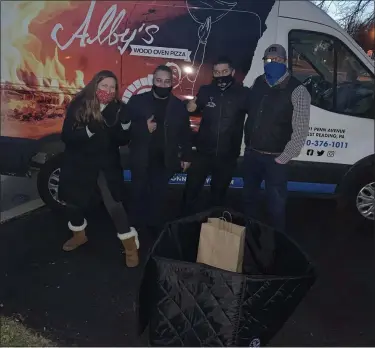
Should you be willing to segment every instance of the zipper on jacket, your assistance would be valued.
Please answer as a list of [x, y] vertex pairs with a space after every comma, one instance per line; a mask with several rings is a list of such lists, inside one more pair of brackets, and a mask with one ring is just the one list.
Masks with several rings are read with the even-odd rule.
[[168, 125], [167, 120], [167, 115], [165, 115], [164, 122], [164, 165], [167, 166], [166, 153], [167, 153], [166, 149], [167, 151], [167, 129]]
[[260, 115], [263, 111], [263, 107], [266, 97], [268, 97], [268, 95], [264, 95], [262, 98], [261, 102], [256, 114], [256, 118], [254, 119], [254, 123], [251, 132], [251, 134], [249, 142], [249, 146], [251, 145], [254, 133], [257, 128], [259, 128], [259, 117]]
[[221, 93], [220, 107], [219, 118], [217, 134], [217, 140], [216, 155], [217, 158], [218, 154], [219, 142], [220, 134], [220, 129], [222, 113], [222, 104], [223, 100], [222, 102], [223, 93]]
[[164, 123], [164, 134], [165, 140], [164, 138], [165, 144], [165, 149], [167, 146], [167, 129], [168, 125], [166, 121], [166, 117], [165, 116]]
[[166, 152], [168, 140], [167, 142], [167, 129], [168, 125], [167, 121], [168, 115], [168, 110], [171, 101], [169, 100], [165, 109], [164, 122], [163, 121], [164, 129], [164, 144], [165, 146], [164, 151], [164, 155]]

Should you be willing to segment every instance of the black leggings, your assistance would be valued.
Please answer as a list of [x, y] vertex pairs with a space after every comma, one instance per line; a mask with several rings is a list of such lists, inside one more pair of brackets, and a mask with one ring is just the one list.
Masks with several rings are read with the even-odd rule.
[[[121, 200], [116, 199], [112, 198], [120, 195], [116, 194], [112, 194], [105, 177], [104, 172], [100, 171], [98, 179], [98, 186], [105, 206], [112, 219], [118, 234], [128, 233], [130, 229], [128, 218], [126, 211]], [[67, 204], [67, 210], [69, 221], [68, 225], [70, 230], [75, 231], [81, 231], [86, 228], [87, 222], [84, 215], [85, 215], [83, 210], [75, 206]]]

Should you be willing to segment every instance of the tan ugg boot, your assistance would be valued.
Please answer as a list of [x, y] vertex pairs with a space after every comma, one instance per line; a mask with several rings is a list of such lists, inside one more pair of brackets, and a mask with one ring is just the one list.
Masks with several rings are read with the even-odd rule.
[[70, 222], [68, 223], [69, 228], [73, 233], [73, 237], [64, 243], [63, 248], [64, 251], [72, 251], [84, 244], [89, 240], [86, 236], [85, 227], [86, 229], [87, 225], [86, 219], [84, 223], [82, 226], [78, 227], [72, 226]]
[[118, 238], [121, 240], [124, 247], [126, 256], [125, 257], [126, 265], [129, 267], [135, 267], [139, 265], [139, 257], [138, 253], [139, 245], [138, 234], [136, 230], [132, 227], [131, 226], [130, 232], [121, 234], [118, 234]]

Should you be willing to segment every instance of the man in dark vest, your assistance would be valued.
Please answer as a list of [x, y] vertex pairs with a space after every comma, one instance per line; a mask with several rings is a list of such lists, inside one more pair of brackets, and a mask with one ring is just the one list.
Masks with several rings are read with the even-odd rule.
[[272, 226], [281, 231], [285, 231], [285, 215], [287, 195], [287, 163], [299, 155], [304, 145], [309, 130], [310, 108], [311, 98], [306, 88], [288, 72], [286, 49], [280, 45], [275, 44], [267, 48], [263, 57], [265, 73], [256, 79], [251, 89], [251, 99], [249, 104], [248, 117], [245, 124], [245, 132], [244, 179], [244, 194], [245, 212], [248, 218], [256, 216], [256, 210], [259, 204], [258, 198], [261, 182], [265, 180], [265, 187], [269, 216]]

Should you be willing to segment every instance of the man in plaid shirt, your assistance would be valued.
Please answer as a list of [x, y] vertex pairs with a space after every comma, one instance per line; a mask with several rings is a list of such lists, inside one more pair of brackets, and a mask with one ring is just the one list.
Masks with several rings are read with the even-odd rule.
[[256, 79], [251, 89], [248, 111], [248, 117], [245, 124], [245, 143], [246, 147], [244, 158], [244, 193], [245, 213], [248, 218], [255, 217], [259, 202], [258, 198], [261, 182], [265, 181], [268, 211], [273, 227], [281, 231], [285, 231], [285, 214], [287, 195], [287, 185], [288, 177], [286, 164], [292, 159], [299, 155], [306, 139], [309, 129], [310, 110], [311, 98], [306, 88], [288, 72], [286, 49], [280, 45], [275, 44], [266, 49], [264, 56], [264, 67], [265, 73]]

